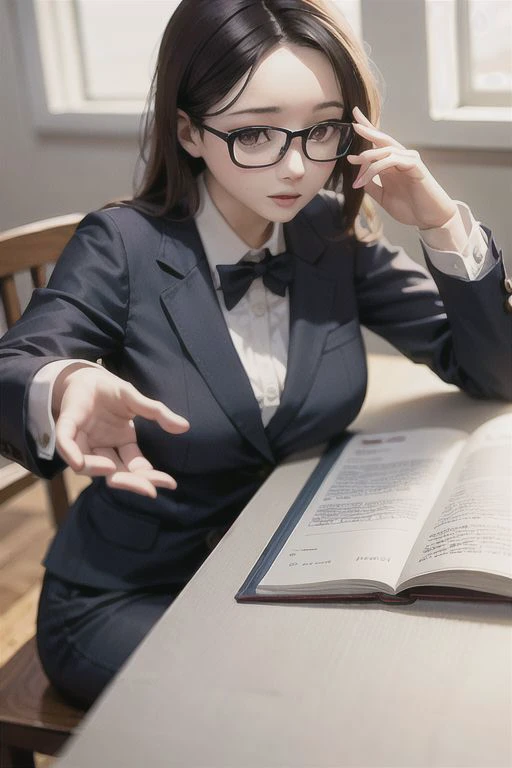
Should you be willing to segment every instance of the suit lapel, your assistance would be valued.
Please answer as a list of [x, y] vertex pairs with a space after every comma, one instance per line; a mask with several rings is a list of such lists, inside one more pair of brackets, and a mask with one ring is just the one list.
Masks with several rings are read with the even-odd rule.
[[193, 222], [181, 222], [172, 226], [176, 237], [164, 236], [158, 262], [163, 271], [175, 278], [160, 296], [170, 321], [174, 325], [193, 361], [217, 401], [236, 428], [268, 461], [275, 462], [262, 422], [260, 411], [248, 378], [232, 342], [222, 314], [211, 278], [208, 264], [196, 226]]
[[269, 441], [273, 442], [295, 417], [311, 389], [324, 344], [334, 296], [334, 282], [333, 275], [325, 272], [316, 265], [326, 248], [326, 241], [313, 229], [307, 216], [301, 212], [291, 224], [285, 225], [285, 236], [288, 249], [296, 255], [296, 275], [290, 291], [290, 338], [286, 378], [279, 408], [267, 426], [266, 431]]

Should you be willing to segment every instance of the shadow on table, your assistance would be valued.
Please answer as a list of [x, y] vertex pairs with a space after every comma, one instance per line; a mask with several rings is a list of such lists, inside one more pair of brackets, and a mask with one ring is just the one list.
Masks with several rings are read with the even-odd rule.
[[366, 410], [364, 406], [361, 414], [354, 424], [356, 430], [360, 421], [364, 422], [364, 431], [370, 431], [402, 429], [422, 427], [449, 427], [461, 429], [470, 433], [487, 420], [504, 413], [507, 409], [511, 411], [511, 406], [503, 401], [495, 400], [481, 400], [471, 397], [460, 391], [442, 393], [435, 393], [424, 396], [413, 397], [407, 400], [401, 400], [386, 407], [384, 413], [381, 407], [374, 412], [371, 406]]

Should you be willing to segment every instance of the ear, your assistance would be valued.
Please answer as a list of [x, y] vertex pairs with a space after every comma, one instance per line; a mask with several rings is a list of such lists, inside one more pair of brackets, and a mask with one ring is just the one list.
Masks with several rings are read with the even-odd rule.
[[177, 133], [178, 140], [183, 149], [192, 156], [197, 158], [202, 156], [202, 140], [197, 127], [193, 125], [189, 116], [183, 110], [179, 109], [177, 111], [178, 118]]

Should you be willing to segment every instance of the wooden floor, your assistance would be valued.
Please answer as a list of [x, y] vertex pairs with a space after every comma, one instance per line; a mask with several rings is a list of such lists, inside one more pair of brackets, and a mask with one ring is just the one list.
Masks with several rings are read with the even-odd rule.
[[[9, 501], [0, 506], [0, 666], [4, 664], [28, 638], [34, 634], [37, 601], [43, 572], [41, 561], [54, 533], [54, 529], [44, 483], [38, 480], [32, 486]], [[76, 477], [71, 473], [66, 475], [66, 482], [71, 496], [75, 496], [79, 489], [86, 485], [88, 480]]]
[[[43, 572], [41, 561], [54, 534], [54, 529], [43, 481], [38, 481], [10, 501], [0, 505], [0, 668], [35, 632], [35, 624], [37, 604]], [[76, 477], [70, 470], [66, 470], [66, 482], [69, 493], [72, 498], [88, 483], [88, 479]], [[53, 762], [52, 758], [39, 757], [38, 768], [49, 768]]]

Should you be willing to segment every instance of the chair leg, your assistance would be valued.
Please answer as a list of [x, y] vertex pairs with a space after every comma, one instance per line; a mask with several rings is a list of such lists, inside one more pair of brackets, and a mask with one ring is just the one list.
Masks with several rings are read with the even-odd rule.
[[63, 522], [68, 513], [69, 505], [69, 501], [66, 487], [63, 475], [60, 473], [46, 483], [54, 520], [56, 527], [59, 527]]
[[2, 743], [0, 746], [0, 764], [1, 768], [36, 768], [32, 751], [19, 748]]

